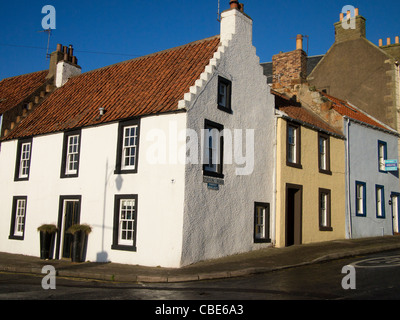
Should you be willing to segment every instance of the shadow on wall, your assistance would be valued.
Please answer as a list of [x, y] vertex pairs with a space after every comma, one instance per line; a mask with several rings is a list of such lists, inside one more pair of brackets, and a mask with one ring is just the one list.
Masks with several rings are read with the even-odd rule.
[[[107, 194], [108, 186], [111, 180], [114, 176], [114, 171], [113, 173], [112, 167], [109, 171], [108, 164], [108, 159], [107, 159], [105, 167], [105, 180], [104, 184], [103, 203], [103, 214], [102, 225], [100, 226], [102, 230], [102, 237], [101, 241], [102, 245], [102, 250], [96, 254], [96, 262], [109, 262], [108, 259], [108, 254], [105, 250], [104, 248], [105, 238], [105, 233], [106, 225], [105, 227], [106, 215], [106, 210]], [[123, 183], [123, 179], [121, 175], [119, 173], [115, 178], [114, 182], [116, 188], [119, 192], [122, 188]], [[113, 186], [112, 182], [110, 185]]]

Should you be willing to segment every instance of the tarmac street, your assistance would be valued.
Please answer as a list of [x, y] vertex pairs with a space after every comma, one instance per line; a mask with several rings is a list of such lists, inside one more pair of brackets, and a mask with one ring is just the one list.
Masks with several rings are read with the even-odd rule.
[[136, 283], [175, 283], [234, 278], [260, 274], [339, 259], [400, 249], [400, 236], [387, 236], [383, 237], [353, 240], [344, 240], [302, 245], [279, 249], [275, 248], [270, 248], [215, 260], [201, 262], [187, 267], [176, 269], [143, 267], [134, 265], [124, 265], [112, 263], [96, 263], [92, 262], [78, 263], [72, 263], [67, 260], [42, 260], [37, 257], [31, 257], [4, 253], [0, 253], [0, 271], [31, 274], [43, 276], [42, 270], [44, 266], [51, 265], [54, 269], [57, 277], [67, 277], [115, 282]]
[[[0, 300], [122, 300], [131, 301], [135, 307], [147, 314], [157, 313], [166, 315], [182, 311], [187, 318], [195, 313], [204, 312], [218, 312], [223, 310], [247, 315], [254, 311], [261, 311], [266, 305], [259, 301], [294, 300], [400, 300], [400, 265], [398, 261], [400, 254], [400, 250], [395, 250], [366, 255], [332, 260], [243, 277], [189, 282], [171, 283], [119, 283], [108, 281], [88, 280], [58, 277], [54, 283], [54, 288], [43, 287], [44, 276], [13, 273], [0, 272]], [[343, 287], [343, 279], [347, 276], [341, 272], [345, 266], [354, 266], [355, 270], [354, 287], [350, 289]], [[151, 304], [142, 301], [152, 302]]]

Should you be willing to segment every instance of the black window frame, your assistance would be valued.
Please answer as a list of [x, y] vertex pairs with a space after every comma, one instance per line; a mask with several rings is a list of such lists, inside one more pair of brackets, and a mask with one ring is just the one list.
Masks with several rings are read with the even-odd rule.
[[[220, 110], [231, 114], [232, 112], [232, 82], [224, 77], [218, 76], [217, 98], [218, 109]], [[223, 84], [226, 86], [227, 93], [226, 91], [226, 105], [224, 106], [220, 104], [220, 85]]]
[[[60, 177], [63, 178], [74, 178], [79, 177], [80, 160], [81, 148], [81, 129], [78, 130], [70, 131], [64, 133], [63, 144], [62, 160], [61, 169], [61, 173]], [[71, 136], [76, 136], [74, 135], [79, 135], [78, 142], [78, 165], [77, 172], [73, 174], [68, 174], [66, 173], [67, 165], [68, 143], [70, 135]]]
[[[218, 123], [205, 119], [204, 124], [204, 131], [206, 131], [210, 129], [210, 127], [212, 131], [214, 129], [218, 130], [219, 134], [220, 141], [219, 142], [219, 164], [217, 164], [217, 168], [216, 172], [212, 171], [209, 171], [207, 168], [208, 163], [203, 163], [203, 175], [206, 176], [214, 177], [223, 179], [224, 177], [223, 171], [224, 147], [224, 139], [223, 134], [224, 126]], [[203, 151], [204, 153], [203, 157], [205, 161], [205, 145], [204, 146], [203, 145], [204, 149]], [[204, 143], [205, 143], [205, 139], [204, 138]]]
[[[332, 175], [331, 169], [331, 165], [330, 156], [331, 156], [330, 149], [330, 136], [327, 134], [320, 132], [318, 134], [318, 162], [319, 172], [325, 174]], [[326, 160], [326, 169], [322, 168], [321, 158], [320, 145], [320, 140], [323, 139], [326, 141], [326, 148], [325, 152]]]
[[[136, 174], [138, 171], [138, 163], [140, 147], [140, 135], [141, 119], [130, 119], [132, 120], [124, 121], [120, 122], [118, 128], [118, 138], [116, 156], [116, 165], [114, 173], [117, 174]], [[137, 139], [136, 148], [135, 165], [135, 169], [123, 169], [122, 166], [123, 147], [124, 127], [137, 126]]]
[[[322, 188], [319, 188], [319, 194], [318, 192], [319, 201], [318, 199], [319, 207], [318, 211], [319, 213], [319, 230], [322, 231], [333, 231], [332, 222], [332, 218], [331, 205], [332, 201], [331, 200], [331, 190]], [[326, 211], [327, 211], [326, 215], [328, 216], [326, 218], [327, 222], [327, 226], [323, 226], [322, 223], [322, 213], [323, 215], [321, 208], [321, 195], [326, 195], [327, 197]]]
[[[33, 139], [31, 136], [30, 138], [26, 138], [18, 140], [17, 149], [16, 159], [15, 172], [14, 181], [29, 181], [30, 176], [30, 172], [32, 159]], [[22, 151], [22, 145], [29, 143], [30, 145], [30, 152], [28, 166], [28, 173], [27, 177], [20, 177], [20, 170]]]
[[[136, 252], [137, 250], [137, 230], [138, 208], [138, 194], [131, 194], [129, 195], [115, 195], [114, 202], [114, 208], [113, 231], [113, 236], [111, 248], [113, 250], [129, 251]], [[119, 220], [120, 216], [120, 204], [121, 200], [135, 200], [134, 224], [134, 235], [133, 244], [131, 245], [119, 244], [119, 228], [120, 224]]]
[[[292, 167], [300, 169], [302, 169], [301, 160], [301, 125], [293, 122], [287, 122], [286, 143], [286, 165]], [[293, 162], [289, 161], [289, 129], [290, 127], [294, 128], [294, 129], [296, 133], [295, 141], [296, 151], [295, 156], [296, 154], [296, 162]]]
[[[12, 211], [10, 227], [10, 231], [9, 238], [11, 240], [24, 240], [25, 234], [26, 221], [27, 211], [27, 204], [28, 200], [27, 196], [14, 196], [13, 198]], [[15, 234], [16, 215], [17, 207], [18, 200], [25, 200], [24, 224], [23, 228], [23, 232], [22, 236], [16, 235]]]
[[[270, 205], [269, 203], [259, 202], [255, 202], [254, 205], [254, 219], [253, 226], [254, 232], [253, 237], [254, 243], [271, 243], [271, 224], [270, 220], [271, 218]], [[258, 238], [257, 235], [257, 209], [258, 207], [262, 207], [262, 208], [266, 209], [267, 217], [265, 217], [264, 226], [265, 224], [265, 230], [266, 236], [263, 238]]]

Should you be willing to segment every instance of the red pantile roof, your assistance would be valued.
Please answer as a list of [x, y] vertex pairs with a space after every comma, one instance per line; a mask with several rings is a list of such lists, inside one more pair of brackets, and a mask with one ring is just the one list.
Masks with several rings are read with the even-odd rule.
[[0, 114], [3, 114], [25, 100], [29, 96], [35, 92], [39, 87], [43, 85], [46, 81], [45, 77], [47, 76], [48, 70], [37, 72], [9, 78], [4, 79], [0, 81]]
[[271, 89], [271, 93], [275, 95], [275, 107], [286, 114], [291, 118], [307, 124], [311, 126], [329, 133], [338, 135], [343, 136], [342, 132], [336, 129], [323, 120], [317, 115], [301, 106], [298, 102], [294, 101], [279, 93]]
[[333, 109], [343, 116], [346, 116], [352, 119], [363, 122], [370, 125], [386, 130], [390, 130], [389, 128], [381, 124], [375, 120], [370, 116], [364, 112], [352, 106], [345, 101], [331, 96], [324, 92], [320, 93], [327, 98], [333, 103], [332, 105]]
[[[194, 84], [209, 63], [220, 44], [219, 35], [178, 47], [88, 72], [70, 79], [65, 85], [54, 92], [10, 133], [6, 139], [13, 139], [61, 131], [136, 117], [178, 110], [178, 103]], [[105, 108], [105, 114], [99, 119], [99, 107]]]

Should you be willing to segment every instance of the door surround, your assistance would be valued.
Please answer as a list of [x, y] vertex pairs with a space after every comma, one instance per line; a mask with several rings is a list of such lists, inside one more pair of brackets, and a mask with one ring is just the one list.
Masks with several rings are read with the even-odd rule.
[[55, 259], [60, 259], [60, 253], [62, 257], [63, 251], [63, 244], [64, 236], [66, 231], [64, 226], [65, 226], [64, 216], [65, 210], [65, 209], [64, 205], [66, 201], [73, 201], [78, 202], [78, 224], [80, 221], [81, 201], [82, 197], [79, 195], [72, 195], [70, 196], [60, 196], [59, 203], [59, 207], [58, 220], [57, 225], [58, 229], [56, 245], [56, 250]]

